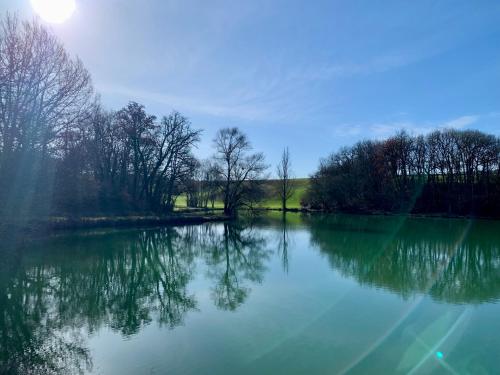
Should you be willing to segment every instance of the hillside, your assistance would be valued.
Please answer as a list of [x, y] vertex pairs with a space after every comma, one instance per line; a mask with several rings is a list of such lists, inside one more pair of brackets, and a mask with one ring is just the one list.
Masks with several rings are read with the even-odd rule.
[[[266, 208], [277, 209], [281, 208], [281, 203], [278, 191], [279, 187], [279, 180], [265, 180], [263, 183], [267, 198], [263, 200], [259, 206], [261, 208]], [[293, 179], [296, 187], [294, 194], [289, 200], [287, 204], [287, 208], [295, 209], [296, 208], [300, 208], [300, 202], [308, 186], [309, 182], [308, 178]], [[187, 208], [185, 195], [180, 195], [176, 201], [176, 208], [178, 209]], [[222, 201], [218, 200], [215, 204], [215, 208], [222, 208], [223, 204]]]

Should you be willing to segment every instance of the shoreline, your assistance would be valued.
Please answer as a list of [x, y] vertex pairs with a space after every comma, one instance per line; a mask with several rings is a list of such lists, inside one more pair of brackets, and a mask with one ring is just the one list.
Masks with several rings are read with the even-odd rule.
[[[0, 218], [0, 237], [9, 237], [13, 235], [20, 235], [29, 237], [47, 234], [54, 232], [70, 230], [105, 228], [120, 228], [191, 225], [215, 222], [222, 222], [234, 220], [235, 218], [218, 212], [201, 210], [185, 210], [164, 216], [152, 215], [93, 216], [72, 217], [68, 216], [54, 216], [36, 219], [10, 219]], [[258, 212], [273, 212], [311, 214], [374, 216], [402, 216], [414, 218], [430, 218], [478, 220], [486, 220], [499, 221], [500, 217], [489, 217], [466, 215], [453, 215], [442, 213], [425, 214], [421, 213], [387, 212], [355, 212], [331, 211], [302, 208], [292, 208], [288, 209], [259, 207], [252, 210]]]
[[24, 235], [33, 235], [59, 231], [83, 229], [108, 228], [142, 227], [165, 226], [169, 226], [199, 224], [210, 222], [221, 222], [233, 219], [225, 214], [203, 212], [198, 213], [175, 213], [163, 216], [149, 215], [109, 216], [84, 216], [80, 217], [56, 216], [38, 219], [12, 220], [0, 218], [0, 234], [22, 233]]
[[359, 211], [334, 211], [314, 209], [304, 208], [288, 208], [285, 210], [278, 208], [260, 207], [253, 210], [268, 212], [268, 211], [279, 212], [284, 212], [312, 214], [330, 214], [334, 215], [339, 214], [365, 216], [405, 216], [415, 218], [432, 218], [455, 219], [470, 219], [500, 221], [500, 216], [485, 216], [465, 215], [442, 213], [415, 213], [375, 211], [369, 211], [365, 212]]

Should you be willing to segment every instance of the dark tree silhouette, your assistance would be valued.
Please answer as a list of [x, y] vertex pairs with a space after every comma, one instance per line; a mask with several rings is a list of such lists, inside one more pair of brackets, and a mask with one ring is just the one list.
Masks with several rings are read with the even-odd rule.
[[277, 173], [279, 180], [279, 194], [281, 201], [282, 205], [282, 209], [284, 212], [287, 208], [287, 201], [292, 197], [295, 190], [291, 167], [291, 162], [288, 147], [283, 150], [280, 162], [277, 167]]
[[224, 128], [219, 131], [214, 139], [214, 143], [216, 151], [215, 160], [221, 180], [223, 201], [224, 201], [224, 213], [231, 215], [235, 215], [238, 209], [244, 206], [250, 207], [259, 197], [255, 195], [259, 192], [259, 181], [267, 167], [264, 161], [264, 155], [261, 153], [247, 154], [252, 148], [246, 136], [237, 128]]
[[199, 140], [201, 131], [193, 129], [188, 119], [175, 111], [159, 120], [147, 112], [143, 105], [133, 102], [116, 112], [108, 112], [101, 107], [98, 98], [93, 100], [90, 76], [79, 59], [72, 59], [54, 35], [36, 20], [22, 23], [14, 16], [6, 15], [0, 23], [0, 177], [0, 216], [13, 219], [54, 214], [76, 215], [81, 214], [146, 212], [172, 212], [176, 196], [182, 193], [183, 183], [191, 178], [196, 162], [191, 152]]
[[187, 204], [189, 207], [208, 208], [210, 203], [211, 208], [213, 209], [215, 205], [215, 201], [218, 195], [220, 188], [219, 174], [217, 166], [210, 160], [204, 160], [200, 162], [195, 162], [193, 172], [185, 182], [184, 189], [187, 195]]
[[311, 183], [304, 202], [311, 207], [327, 210], [354, 211], [362, 212], [371, 211], [386, 211], [434, 213], [446, 213], [450, 214], [496, 216], [500, 215], [500, 141], [497, 137], [477, 131], [467, 130], [460, 131], [451, 129], [436, 131], [426, 136], [411, 137], [404, 131], [384, 141], [363, 141], [349, 148], [345, 148], [321, 161], [319, 169], [311, 178]]
[[19, 215], [29, 210], [36, 200], [47, 199], [48, 187], [40, 182], [40, 175], [44, 173], [50, 174], [51, 169], [50, 156], [57, 155], [59, 150], [56, 146], [57, 140], [61, 141], [60, 146], [64, 147], [65, 139], [69, 140], [73, 132], [73, 126], [85, 116], [92, 90], [90, 76], [79, 59], [70, 57], [56, 37], [37, 21], [27, 22], [20, 22], [17, 17], [7, 14], [0, 22], [0, 176], [0, 214]]

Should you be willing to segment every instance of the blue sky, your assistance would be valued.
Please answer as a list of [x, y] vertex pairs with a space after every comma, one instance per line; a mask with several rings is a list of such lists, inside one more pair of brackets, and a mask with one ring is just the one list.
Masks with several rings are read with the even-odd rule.
[[[203, 141], [196, 152], [201, 158], [211, 155], [211, 141], [218, 128], [237, 125], [248, 134], [255, 149], [265, 153], [272, 172], [284, 145], [290, 148], [296, 177], [305, 177], [315, 170], [319, 159], [343, 146], [364, 138], [383, 138], [404, 127], [414, 133], [424, 133], [440, 127], [475, 128], [500, 135], [500, 1], [425, 1], [379, 1], [211, 0], [77, 0], [77, 8], [72, 17], [63, 24], [50, 26], [72, 54], [78, 54], [92, 74], [95, 87], [107, 107], [116, 109], [133, 100], [143, 103], [151, 114], [162, 115], [176, 109], [189, 117], [195, 127], [204, 129]], [[29, 0], [2, 0], [0, 10], [16, 12], [25, 17], [33, 17]]]

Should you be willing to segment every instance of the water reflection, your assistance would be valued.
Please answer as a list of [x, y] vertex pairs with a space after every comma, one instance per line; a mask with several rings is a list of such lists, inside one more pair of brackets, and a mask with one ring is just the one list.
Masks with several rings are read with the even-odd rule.
[[[278, 256], [283, 271], [293, 275], [294, 269], [289, 263], [289, 253], [298, 250], [293, 239], [295, 235], [307, 233], [311, 243], [326, 258], [333, 269], [363, 285], [387, 289], [407, 299], [417, 294], [428, 294], [436, 300], [448, 303], [482, 303], [497, 300], [500, 296], [500, 234], [496, 223], [467, 221], [345, 216], [307, 216], [289, 215], [262, 219], [253, 226], [243, 222], [159, 229], [90, 233], [60, 237], [12, 251], [2, 251], [0, 267], [0, 374], [61, 374], [82, 373], [93, 368], [86, 342], [87, 335], [108, 327], [126, 337], [133, 336], [152, 323], [171, 329], [183, 324], [189, 312], [198, 310], [197, 298], [189, 286], [202, 268], [213, 304], [220, 310], [235, 311], [248, 299], [253, 285], [263, 282], [267, 268], [273, 256]], [[315, 252], [305, 248], [313, 256]]]
[[366, 217], [330, 216], [321, 218], [313, 217], [304, 219], [311, 233], [311, 241], [328, 259], [331, 265], [345, 276], [353, 277], [361, 284], [388, 289], [399, 294], [405, 299], [418, 294], [427, 293], [436, 300], [449, 303], [482, 303], [500, 299], [500, 235], [497, 222], [436, 219], [410, 219], [402, 217]]
[[19, 264], [19, 256], [10, 252], [5, 252], [0, 263], [0, 374], [65, 374], [80, 373], [92, 367], [90, 355], [84, 343], [84, 337], [78, 329], [80, 324], [76, 321], [68, 322], [63, 310], [55, 305], [57, 284], [51, 279], [50, 275], [39, 269], [31, 269], [23, 267]]
[[212, 289], [212, 297], [216, 306], [221, 309], [233, 311], [244, 302], [248, 295], [250, 288], [246, 285], [246, 281], [255, 282], [261, 282], [265, 269], [265, 261], [269, 258], [270, 252], [265, 246], [265, 242], [264, 238], [259, 236], [252, 229], [248, 230], [244, 230], [242, 226], [236, 225], [223, 224], [222, 236], [210, 236], [213, 242], [208, 246], [208, 251], [204, 251], [206, 260], [208, 265], [208, 277], [214, 281], [214, 285]]
[[289, 267], [288, 249], [290, 240], [289, 236], [289, 232], [287, 222], [287, 213], [283, 213], [281, 216], [281, 227], [279, 231], [280, 232], [279, 237], [277, 249], [278, 249], [278, 255], [281, 259], [284, 272], [288, 273]]
[[64, 237], [43, 244], [43, 251], [24, 250], [24, 258], [20, 259], [20, 250], [5, 252], [17, 255], [1, 263], [11, 271], [2, 273], [0, 288], [0, 373], [25, 374], [57, 374], [80, 373], [93, 367], [82, 337], [82, 327], [92, 334], [104, 325], [126, 336], [135, 335], [146, 325], [153, 321], [171, 328], [182, 324], [186, 313], [196, 309], [196, 299], [188, 290], [188, 284], [194, 278], [196, 260], [200, 258], [205, 260], [209, 270], [209, 279], [213, 280], [212, 295], [215, 305], [221, 309], [234, 310], [244, 302], [250, 290], [248, 282], [261, 282], [265, 268], [264, 264], [269, 255], [262, 238], [250, 229], [237, 225], [223, 224], [164, 229]]

